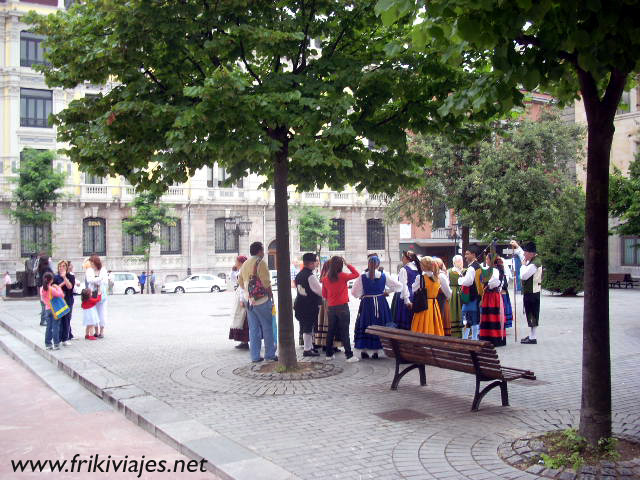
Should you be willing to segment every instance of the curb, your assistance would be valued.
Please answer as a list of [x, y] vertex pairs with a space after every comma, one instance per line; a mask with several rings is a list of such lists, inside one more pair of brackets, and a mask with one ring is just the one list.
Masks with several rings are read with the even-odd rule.
[[[298, 480], [297, 476], [252, 451], [191, 418], [151, 395], [130, 382], [116, 375], [92, 361], [75, 352], [60, 350], [55, 353], [46, 350], [36, 342], [43, 340], [41, 331], [29, 328], [24, 330], [18, 329], [5, 318], [0, 318], [0, 326], [22, 343], [50, 362], [95, 395], [123, 414], [131, 421], [187, 457], [198, 461], [206, 459], [208, 470], [226, 480]], [[6, 344], [0, 339], [0, 346], [14, 359], [33, 372], [29, 365]]]

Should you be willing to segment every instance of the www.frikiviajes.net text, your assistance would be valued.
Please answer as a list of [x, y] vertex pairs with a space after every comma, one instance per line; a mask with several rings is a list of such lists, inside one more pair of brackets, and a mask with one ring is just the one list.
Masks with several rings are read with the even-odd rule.
[[106, 456], [92, 455], [87, 459], [81, 459], [78, 453], [70, 460], [11, 460], [12, 467], [14, 472], [40, 472], [99, 473], [137, 473], [138, 478], [144, 473], [186, 473], [206, 472], [206, 460], [179, 460], [171, 461], [146, 459], [144, 455], [139, 459], [129, 459], [127, 454], [121, 458], [112, 458], [110, 454]]

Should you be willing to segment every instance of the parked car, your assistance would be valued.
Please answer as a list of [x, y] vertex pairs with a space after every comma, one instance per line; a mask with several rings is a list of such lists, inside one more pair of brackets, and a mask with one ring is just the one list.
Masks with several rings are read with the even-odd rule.
[[227, 289], [226, 281], [216, 276], [208, 274], [198, 274], [188, 276], [182, 280], [164, 283], [161, 289], [161, 293], [175, 293], [198, 292], [219, 292]]
[[138, 278], [136, 274], [129, 272], [111, 272], [110, 277], [113, 282], [113, 294], [127, 294], [125, 295], [140, 293], [140, 287]]

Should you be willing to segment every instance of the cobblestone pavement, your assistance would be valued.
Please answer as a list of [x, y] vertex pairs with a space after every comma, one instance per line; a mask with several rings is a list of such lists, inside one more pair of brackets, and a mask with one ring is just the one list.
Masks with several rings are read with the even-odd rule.
[[[509, 384], [510, 407], [501, 407], [499, 391], [494, 390], [484, 399], [479, 412], [470, 412], [474, 386], [474, 376], [427, 367], [427, 387], [420, 387], [417, 371], [406, 375], [396, 392], [389, 390], [394, 368], [391, 359], [369, 360], [347, 365], [342, 354], [335, 361], [344, 371], [338, 375], [315, 380], [291, 382], [256, 380], [235, 375], [233, 371], [249, 362], [248, 352], [234, 349], [234, 342], [227, 341], [232, 292], [213, 294], [134, 296], [110, 297], [109, 320], [104, 341], [74, 341], [71, 347], [115, 374], [130, 381], [162, 401], [302, 478], [387, 479], [532, 479], [538, 476], [510, 467], [498, 457], [497, 448], [507, 440], [538, 431], [577, 425], [580, 402], [581, 323], [582, 299], [543, 296], [539, 345], [514, 345], [512, 329], [507, 347], [499, 349], [502, 364], [535, 370], [538, 381], [519, 380]], [[611, 344], [613, 379], [614, 431], [640, 438], [639, 368], [640, 354], [640, 292], [632, 290], [611, 290]], [[38, 302], [6, 302], [0, 308], [0, 315], [38, 330]], [[377, 415], [404, 409], [418, 411], [417, 419], [394, 421]], [[519, 295], [517, 302], [521, 338], [527, 333]], [[81, 333], [81, 311], [76, 307], [73, 328]], [[352, 320], [358, 303], [352, 300]]]

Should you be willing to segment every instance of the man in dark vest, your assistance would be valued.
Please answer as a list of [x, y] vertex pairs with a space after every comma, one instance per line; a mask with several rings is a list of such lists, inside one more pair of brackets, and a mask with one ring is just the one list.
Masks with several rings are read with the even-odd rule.
[[319, 353], [313, 349], [313, 328], [317, 321], [319, 313], [319, 308], [322, 302], [322, 287], [318, 279], [313, 272], [318, 263], [316, 254], [312, 253], [305, 253], [302, 258], [303, 262], [303, 267], [300, 272], [296, 275], [294, 282], [297, 293], [294, 305], [295, 316], [300, 323], [300, 328], [302, 332], [304, 347], [303, 357], [312, 357], [319, 356]]
[[511, 245], [522, 262], [520, 270], [520, 278], [522, 283], [523, 299], [524, 307], [528, 325], [530, 328], [530, 335], [521, 340], [521, 344], [537, 344], [536, 330], [539, 324], [540, 302], [542, 275], [542, 263], [537, 254], [536, 246], [534, 242], [528, 242], [521, 248], [515, 240], [511, 240]]
[[482, 293], [478, 288], [481, 271], [481, 267], [478, 258], [480, 251], [479, 247], [471, 244], [465, 252], [464, 256], [468, 264], [465, 275], [460, 277], [458, 280], [459, 285], [465, 287], [469, 287], [469, 294], [468, 301], [462, 305], [461, 309], [463, 328], [463, 339], [468, 339], [470, 331], [472, 340], [478, 340], [480, 317], [480, 304]]

